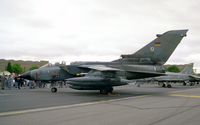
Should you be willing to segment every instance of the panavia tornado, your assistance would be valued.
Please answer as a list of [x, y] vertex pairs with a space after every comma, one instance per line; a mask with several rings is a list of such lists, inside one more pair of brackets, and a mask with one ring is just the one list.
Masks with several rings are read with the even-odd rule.
[[[20, 76], [22, 78], [38, 81], [67, 81], [67, 82], [71, 88], [81, 90], [100, 90], [101, 94], [111, 93], [113, 91], [113, 87], [116, 86], [126, 85], [136, 79], [146, 78], [160, 76], [165, 75], [165, 71], [163, 65], [168, 59], [174, 51], [178, 44], [179, 44], [183, 37], [185, 37], [188, 30], [172, 30], [166, 32], [162, 34], [158, 34], [156, 39], [151, 42], [136, 52], [132, 54], [126, 55], [121, 55], [121, 58], [114, 60], [110, 62], [80, 62], [72, 63], [69, 65], [65, 65], [45, 67], [30, 71], [25, 73]], [[56, 92], [57, 88], [53, 87], [51, 90], [52, 92]], [[86, 74], [83, 76], [81, 75]]]

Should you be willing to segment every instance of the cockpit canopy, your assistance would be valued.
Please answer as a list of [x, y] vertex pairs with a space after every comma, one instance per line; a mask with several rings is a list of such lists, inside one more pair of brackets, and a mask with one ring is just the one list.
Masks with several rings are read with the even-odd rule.
[[58, 62], [54, 63], [56, 64], [50, 63], [48, 63], [40, 67], [41, 68], [49, 67], [60, 66], [66, 65], [66, 63], [64, 61], [60, 63]]

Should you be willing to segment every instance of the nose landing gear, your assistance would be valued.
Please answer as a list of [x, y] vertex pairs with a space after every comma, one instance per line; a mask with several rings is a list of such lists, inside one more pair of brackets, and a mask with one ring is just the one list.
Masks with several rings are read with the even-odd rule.
[[51, 90], [52, 93], [56, 93], [57, 92], [57, 88], [56, 87], [52, 87]]

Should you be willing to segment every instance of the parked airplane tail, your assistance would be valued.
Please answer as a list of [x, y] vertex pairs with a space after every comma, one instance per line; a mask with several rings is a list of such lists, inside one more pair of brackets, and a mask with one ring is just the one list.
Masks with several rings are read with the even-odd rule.
[[133, 54], [127, 55], [121, 55], [122, 59], [116, 60], [112, 62], [121, 61], [124, 63], [129, 62], [129, 63], [131, 62], [139, 64], [151, 64], [155, 65], [155, 64], [159, 65], [163, 65], [168, 59], [174, 51], [182, 39], [184, 37], [185, 37], [188, 30], [172, 30], [162, 34], [158, 34], [156, 39], [151, 42]]
[[186, 74], [193, 74], [193, 63], [186, 65], [185, 68], [179, 73]]

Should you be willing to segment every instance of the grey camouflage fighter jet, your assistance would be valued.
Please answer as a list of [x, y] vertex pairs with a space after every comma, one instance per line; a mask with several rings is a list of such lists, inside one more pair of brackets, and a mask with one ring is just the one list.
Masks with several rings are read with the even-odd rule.
[[[100, 93], [108, 93], [113, 91], [113, 86], [119, 86], [128, 84], [131, 80], [145, 78], [154, 77], [164, 75], [166, 74], [162, 65], [166, 62], [173, 52], [182, 39], [184, 37], [185, 37], [188, 30], [172, 30], [162, 34], [158, 34], [156, 39], [151, 42], [133, 54], [125, 55], [121, 55], [121, 58], [110, 62], [78, 62], [63, 66], [54, 66], [54, 68], [47, 67], [46, 69], [43, 68], [31, 71], [24, 74], [20, 77], [36, 80], [47, 80], [47, 75], [49, 81], [60, 80], [67, 80], [67, 82], [71, 88], [81, 90], [100, 90]], [[58, 88], [51, 88], [52, 92], [56, 92]], [[87, 75], [82, 77], [76, 77], [82, 74], [84, 74], [87, 73]], [[64, 76], [66, 77], [59, 77]]]
[[157, 81], [162, 87], [166, 87], [170, 88], [172, 87], [170, 83], [183, 83], [184, 87], [187, 83], [190, 83], [191, 86], [194, 85], [195, 82], [199, 82], [200, 81], [200, 77], [196, 75], [193, 75], [193, 63], [186, 65], [184, 69], [179, 73], [166, 72], [166, 75], [165, 76], [161, 76], [152, 78], [153, 81]]

